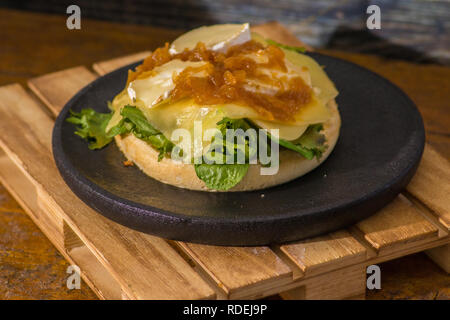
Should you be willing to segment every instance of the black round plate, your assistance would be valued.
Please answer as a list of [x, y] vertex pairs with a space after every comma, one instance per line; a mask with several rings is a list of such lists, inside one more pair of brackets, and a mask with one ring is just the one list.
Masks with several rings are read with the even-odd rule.
[[212, 193], [186, 190], [161, 183], [147, 176], [134, 167], [126, 167], [121, 163], [125, 159], [114, 143], [101, 150], [91, 152], [84, 141], [74, 134], [74, 126], [65, 121], [70, 108], [75, 111], [89, 107], [102, 112], [107, 112], [106, 102], [114, 97], [125, 85], [128, 69], [138, 64], [128, 66], [101, 77], [84, 88], [68, 102], [58, 117], [53, 132], [53, 154], [60, 173], [72, 190], [87, 204], [105, 216], [123, 225], [148, 233], [171, 239], [218, 245], [259, 245], [291, 241], [318, 235], [344, 227], [367, 217], [391, 201], [409, 182], [419, 163], [424, 147], [424, 128], [420, 114], [409, 98], [395, 86], [383, 78], [363, 68], [342, 60], [315, 53], [311, 57], [326, 67], [326, 71], [340, 92], [337, 100], [342, 118], [342, 127], [338, 143], [330, 156], [321, 166], [304, 176], [286, 184], [264, 190], [247, 192]]

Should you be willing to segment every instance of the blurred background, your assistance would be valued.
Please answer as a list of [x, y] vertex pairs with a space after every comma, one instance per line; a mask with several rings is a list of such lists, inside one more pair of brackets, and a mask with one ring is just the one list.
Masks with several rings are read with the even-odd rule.
[[[317, 48], [336, 49], [355, 52], [376, 54], [390, 58], [403, 59], [421, 63], [436, 63], [449, 65], [450, 61], [450, 0], [289, 0], [162, 0], [119, 0], [111, 1], [89, 0], [0, 0], [0, 7], [63, 15], [69, 5], [76, 4], [80, 6], [83, 18], [88, 18], [112, 21], [128, 24], [149, 25], [184, 30], [207, 24], [238, 22], [249, 22], [253, 24], [275, 20], [280, 21], [305, 43]], [[377, 4], [381, 9], [381, 30], [367, 30], [366, 23], [368, 16], [366, 9], [370, 4]]]

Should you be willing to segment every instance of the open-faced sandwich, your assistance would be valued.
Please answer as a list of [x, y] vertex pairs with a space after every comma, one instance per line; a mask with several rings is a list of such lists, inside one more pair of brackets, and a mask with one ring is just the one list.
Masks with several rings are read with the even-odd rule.
[[187, 189], [211, 191], [240, 191], [261, 189], [281, 184], [299, 177], [314, 169], [326, 159], [333, 149], [339, 136], [340, 118], [335, 99], [338, 92], [320, 65], [299, 48], [283, 45], [250, 32], [248, 24], [225, 24], [198, 28], [180, 36], [173, 43], [157, 49], [134, 70], [130, 70], [125, 88], [108, 104], [112, 112], [107, 114], [98, 113], [91, 109], [83, 109], [80, 113], [73, 112], [67, 120], [78, 125], [77, 134], [90, 141], [90, 149], [101, 148], [114, 140], [127, 159], [127, 163], [133, 163], [149, 176], [164, 183]]

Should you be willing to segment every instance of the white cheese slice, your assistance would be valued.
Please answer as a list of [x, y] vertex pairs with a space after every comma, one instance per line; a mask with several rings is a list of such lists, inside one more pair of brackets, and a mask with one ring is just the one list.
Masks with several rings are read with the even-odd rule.
[[[318, 98], [322, 103], [326, 105], [330, 100], [335, 98], [338, 94], [338, 92], [333, 82], [329, 78], [324, 70], [324, 68], [318, 64], [315, 60], [307, 55], [303, 54], [290, 50], [285, 49], [281, 48], [285, 54], [285, 59], [297, 68], [299, 68], [303, 70], [307, 70], [310, 76], [311, 84]], [[268, 45], [264, 38], [260, 35], [256, 33], [252, 33], [252, 39], [265, 45]]]
[[170, 139], [171, 134], [175, 129], [180, 128], [186, 129], [192, 132], [194, 121], [202, 121], [203, 130], [217, 127], [216, 123], [226, 117], [237, 119], [246, 118], [250, 120], [260, 127], [268, 130], [273, 129], [279, 129], [279, 137], [286, 140], [294, 140], [301, 136], [310, 124], [325, 122], [329, 117], [329, 112], [326, 107], [322, 108], [318, 105], [304, 107], [309, 110], [303, 113], [303, 117], [299, 123], [291, 124], [284, 124], [272, 121], [261, 120], [257, 119], [259, 115], [255, 110], [250, 107], [233, 104], [202, 106], [196, 104], [191, 100], [184, 100], [173, 103], [163, 104], [151, 109], [140, 107], [140, 108], [152, 124], [162, 132]]
[[203, 42], [206, 46], [209, 49], [220, 52], [225, 52], [229, 47], [243, 43], [251, 40], [251, 35], [248, 22], [244, 24], [226, 24], [207, 26], [201, 27], [188, 32], [182, 35], [171, 44], [169, 51], [172, 54], [176, 54], [181, 52], [185, 49], [193, 49], [199, 41]]
[[[278, 79], [281, 85], [285, 84], [287, 85], [282, 88], [286, 90], [288, 81], [296, 77], [301, 77], [307, 86], [311, 87], [311, 77], [309, 72], [307, 68], [297, 66], [292, 63], [288, 60], [285, 60], [285, 64], [287, 68], [287, 72], [265, 68], [260, 67], [258, 70], [262, 75], [266, 75], [273, 79]], [[247, 79], [246, 82], [245, 89], [249, 91], [254, 92], [265, 94], [274, 95], [278, 92], [279, 88], [263, 82], [257, 79]]]
[[323, 67], [319, 65], [316, 61], [309, 56], [292, 51], [283, 49], [286, 59], [295, 65], [300, 66], [307, 69], [311, 77], [311, 83], [314, 88], [318, 88], [317, 97], [323, 104], [327, 104], [330, 100], [335, 98], [339, 94], [333, 82], [329, 78], [325, 72]]
[[308, 124], [304, 125], [289, 125], [277, 122], [260, 120], [253, 120], [251, 121], [260, 127], [269, 131], [271, 129], [278, 129], [278, 133], [277, 137], [286, 140], [291, 141], [296, 139], [300, 137], [306, 130], [309, 125]]
[[126, 89], [124, 89], [117, 95], [115, 97], [112, 102], [111, 106], [114, 111], [113, 115], [108, 124], [105, 130], [107, 132], [113, 127], [119, 123], [122, 118], [121, 114], [120, 116], [120, 111], [122, 107], [129, 104], [132, 105], [133, 103], [128, 94]]
[[[230, 117], [229, 110], [233, 109], [233, 105], [213, 106], [200, 106], [196, 104], [191, 100], [182, 100], [177, 102], [160, 106], [156, 108], [148, 109], [144, 109], [146, 116], [150, 119], [150, 122], [170, 140], [175, 129], [182, 128], [188, 130], [193, 136], [194, 125], [194, 121], [201, 121], [203, 133], [205, 134], [206, 130], [217, 128], [217, 123], [225, 117]], [[279, 137], [286, 140], [294, 140], [302, 135], [309, 125], [295, 126], [268, 121], [258, 120], [252, 120], [255, 124], [264, 129], [279, 129]], [[237, 118], [242, 118], [242, 116], [237, 116]]]
[[[330, 116], [330, 112], [326, 106], [322, 103], [313, 95], [310, 102], [307, 104], [302, 106], [299, 111], [294, 117], [294, 121], [287, 123], [287, 125], [300, 126], [319, 123], [322, 123], [328, 120]], [[227, 116], [234, 119], [245, 118], [253, 120], [263, 120], [277, 122], [271, 119], [266, 116], [259, 113], [251, 107], [242, 105], [232, 104], [222, 105], [222, 107]]]
[[202, 121], [203, 130], [217, 127], [216, 123], [223, 119], [224, 115], [220, 109], [215, 106], [201, 106], [189, 99], [185, 99], [170, 103], [164, 104], [155, 108], [143, 110], [143, 111], [153, 126], [154, 126], [170, 139], [172, 132], [176, 129], [180, 128], [188, 130], [193, 135], [194, 121]]
[[198, 62], [182, 61], [178, 59], [174, 59], [158, 67], [154, 68], [149, 76], [145, 78], [132, 81], [128, 86], [127, 91], [129, 96], [132, 101], [141, 100], [147, 107], [151, 107], [161, 101], [166, 99], [175, 86], [173, 82], [173, 77], [181, 72], [188, 67], [199, 67], [208, 63], [202, 61]]

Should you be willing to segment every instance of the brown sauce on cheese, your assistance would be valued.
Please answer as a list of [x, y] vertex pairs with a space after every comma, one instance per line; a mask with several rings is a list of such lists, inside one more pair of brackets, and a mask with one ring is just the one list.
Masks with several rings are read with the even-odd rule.
[[[200, 105], [207, 105], [233, 103], [249, 106], [269, 120], [276, 120], [287, 121], [292, 120], [301, 107], [311, 100], [311, 89], [300, 76], [288, 77], [278, 74], [287, 72], [283, 51], [274, 45], [265, 46], [252, 40], [229, 48], [226, 53], [220, 53], [207, 49], [203, 43], [199, 42], [194, 49], [171, 55], [169, 51], [169, 44], [157, 49], [138, 66], [135, 71], [129, 71], [128, 83], [136, 79], [148, 76], [155, 67], [160, 66], [174, 59], [179, 59], [183, 61], [204, 61], [208, 63], [200, 67], [188, 67], [173, 78], [175, 86], [169, 97], [175, 100], [186, 98], [191, 98]], [[265, 92], [260, 86], [269, 87], [272, 92]], [[249, 87], [249, 82], [253, 83]]]

